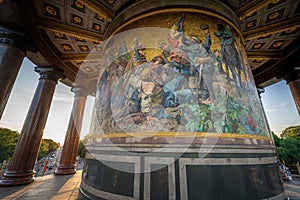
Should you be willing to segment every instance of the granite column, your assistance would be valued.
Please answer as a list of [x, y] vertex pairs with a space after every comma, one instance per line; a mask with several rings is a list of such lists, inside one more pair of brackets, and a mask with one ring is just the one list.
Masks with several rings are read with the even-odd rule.
[[294, 67], [285, 77], [285, 79], [287, 83], [288, 84], [293, 97], [299, 114], [300, 116], [300, 67]]
[[18, 185], [27, 184], [33, 181], [33, 177], [34, 173], [33, 171], [36, 158], [38, 154], [39, 149], [43, 134], [44, 129], [47, 119], [48, 114], [58, 79], [63, 77], [62, 70], [51, 67], [36, 67], [34, 71], [39, 72], [40, 76], [39, 82], [37, 87], [26, 118], [18, 141], [14, 151], [13, 155], [3, 179], [0, 183], [0, 185], [5, 186], [11, 186]]
[[79, 142], [80, 138], [80, 134], [82, 123], [82, 122], [86, 100], [88, 94], [88, 90], [84, 88], [78, 87], [73, 87], [72, 90], [75, 94], [75, 99], [74, 99], [72, 111], [64, 143], [61, 158], [59, 164], [56, 169], [55, 173], [59, 175], [71, 174], [76, 172], [76, 165], [75, 165]]
[[25, 35], [10, 29], [0, 26], [0, 92], [0, 120], [6, 105], [13, 86], [25, 55], [26, 44], [28, 44]]

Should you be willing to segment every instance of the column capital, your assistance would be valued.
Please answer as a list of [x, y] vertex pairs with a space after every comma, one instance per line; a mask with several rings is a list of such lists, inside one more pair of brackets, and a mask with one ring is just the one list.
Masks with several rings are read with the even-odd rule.
[[19, 31], [6, 27], [0, 25], [0, 43], [9, 45], [17, 48], [24, 53], [28, 50], [35, 51], [36, 51], [36, 49], [30, 37], [24, 32]]
[[286, 80], [287, 84], [288, 84], [293, 81], [298, 80], [300, 79], [300, 66], [295, 66], [297, 67], [294, 67], [285, 74], [284, 79]]
[[261, 93], [262, 95], [265, 91], [265, 89], [260, 87], [257, 87], [257, 90], [259, 98], [261, 98]]
[[71, 89], [71, 91], [75, 93], [75, 97], [87, 97], [90, 93], [91, 95], [91, 91], [88, 89], [84, 87], [80, 86], [73, 86]]
[[45, 66], [47, 67], [35, 67], [35, 72], [39, 73], [40, 75], [40, 76], [39, 80], [44, 79], [53, 81], [57, 83], [58, 80], [66, 77], [64, 76], [63, 72], [63, 71], [64, 70], [53, 67]]

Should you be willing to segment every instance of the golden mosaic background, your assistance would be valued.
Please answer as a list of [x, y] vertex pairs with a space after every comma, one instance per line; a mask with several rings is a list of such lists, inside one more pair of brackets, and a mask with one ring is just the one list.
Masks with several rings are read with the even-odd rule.
[[[200, 24], [206, 24], [210, 27], [210, 31], [212, 42], [211, 49], [212, 51], [220, 49], [220, 40], [214, 34], [217, 30], [217, 24], [222, 24], [228, 29], [235, 34], [236, 41], [239, 47], [241, 41], [236, 32], [229, 24], [215, 17], [204, 14], [199, 13], [177, 12], [167, 12], [165, 13], [161, 13], [154, 15], [135, 21], [124, 28], [117, 33], [119, 33], [134, 29], [137, 29], [136, 35], [126, 35], [127, 39], [123, 39], [129, 42], [133, 41], [135, 36], [144, 36], [139, 38], [139, 42], [147, 47], [148, 46], [152, 46], [158, 42], [168, 42], [165, 34], [160, 35], [156, 33], [151, 32], [147, 32], [138, 28], [149, 27], [156, 27], [170, 29], [176, 21], [177, 21], [183, 16], [185, 16], [184, 29], [185, 34], [189, 36], [195, 36], [203, 42], [205, 41], [205, 35], [204, 31], [200, 29]], [[156, 54], [162, 51], [158, 50], [156, 51], [152, 49], [147, 51], [147, 60], [152, 58]], [[153, 34], [156, 34], [154, 39]], [[131, 43], [127, 45], [132, 45]]]

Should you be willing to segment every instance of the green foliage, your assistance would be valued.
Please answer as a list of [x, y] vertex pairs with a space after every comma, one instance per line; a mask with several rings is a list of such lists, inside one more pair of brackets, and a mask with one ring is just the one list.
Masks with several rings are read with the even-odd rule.
[[[228, 97], [227, 102], [227, 109], [225, 113], [225, 124], [222, 131], [225, 132], [237, 133], [241, 127], [240, 127], [239, 112], [241, 112], [242, 108], [242, 106], [236, 101], [232, 97]], [[243, 132], [242, 130], [241, 132]]]
[[292, 164], [294, 164], [298, 162], [296, 161], [300, 161], [300, 150], [299, 152], [300, 146], [300, 141], [297, 140], [297, 139], [290, 137], [286, 137], [288, 138], [283, 139], [280, 141], [280, 145], [277, 148], [277, 152], [279, 156], [280, 159], [285, 161], [285, 163]]
[[[0, 128], [0, 160], [1, 164], [4, 160], [7, 160], [11, 158], [19, 137], [19, 133], [17, 131], [13, 131], [9, 129], [5, 128]], [[44, 157], [50, 153], [54, 151], [58, 148], [58, 143], [55, 142], [51, 139], [42, 139], [41, 145], [39, 150], [38, 159]]]
[[190, 104], [188, 103], [180, 105], [179, 108], [182, 114], [182, 121], [187, 131], [191, 131], [206, 132], [212, 131], [228, 133], [243, 133], [254, 134], [267, 135], [267, 131], [263, 119], [254, 112], [252, 111], [250, 106], [248, 106], [244, 103], [237, 100], [233, 97], [225, 96], [221, 97], [211, 105], [203, 104]]
[[299, 134], [297, 134], [297, 130], [299, 130], [299, 126], [295, 127], [291, 127], [287, 128], [282, 132], [281, 137], [283, 138], [280, 138], [272, 132], [277, 151], [280, 160], [282, 160], [286, 162], [284, 163], [291, 164], [295, 164], [300, 161], [300, 145]]
[[39, 151], [38, 156], [38, 160], [44, 157], [48, 154], [48, 147], [49, 147], [47, 142], [44, 140], [42, 140]]
[[86, 149], [82, 140], [80, 140], [78, 151], [78, 156], [79, 154], [80, 158], [84, 158], [86, 153]]
[[201, 132], [208, 131], [212, 129], [211, 112], [210, 108], [208, 105], [204, 104], [199, 105], [195, 104], [190, 104], [186, 103], [188, 104], [183, 104], [179, 106], [179, 110], [183, 113], [183, 119], [186, 123], [185, 124], [187, 131], [197, 131]]
[[225, 123], [222, 130], [223, 132], [238, 133], [256, 134], [263, 135], [267, 135], [266, 125], [263, 116], [261, 116], [253, 111], [251, 107], [244, 102], [237, 101], [235, 98], [228, 96], [227, 101], [225, 116]]
[[38, 160], [46, 156], [50, 153], [54, 151], [58, 148], [58, 143], [55, 142], [51, 139], [42, 139], [41, 145], [39, 151], [38, 156]]
[[11, 158], [13, 154], [17, 141], [19, 137], [19, 133], [17, 131], [13, 131], [9, 129], [5, 128], [0, 128], [0, 160], [1, 164], [4, 160], [7, 160]]
[[282, 137], [280, 138], [285, 138], [290, 137], [296, 139], [300, 142], [300, 126], [292, 126], [287, 128], [281, 133], [283, 134], [279, 135]]
[[275, 146], [278, 147], [280, 146], [280, 141], [281, 143], [282, 139], [280, 139], [277, 135], [276, 136], [272, 130], [273, 139], [274, 137]]

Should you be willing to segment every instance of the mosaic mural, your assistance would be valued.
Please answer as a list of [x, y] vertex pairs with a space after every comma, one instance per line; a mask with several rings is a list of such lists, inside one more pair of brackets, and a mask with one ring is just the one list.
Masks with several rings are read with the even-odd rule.
[[[269, 135], [265, 119], [241, 40], [234, 28], [222, 20], [204, 14], [190, 13], [170, 13], [148, 17], [136, 22], [124, 28], [106, 44], [103, 64], [98, 83], [91, 134], [130, 132], [160, 131], [237, 133], [250, 134]], [[159, 22], [153, 28], [152, 21]], [[149, 26], [142, 28], [142, 24]]]

